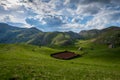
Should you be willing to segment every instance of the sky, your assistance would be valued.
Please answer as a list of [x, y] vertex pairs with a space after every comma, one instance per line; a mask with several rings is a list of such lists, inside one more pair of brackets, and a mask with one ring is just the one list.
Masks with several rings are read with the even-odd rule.
[[0, 23], [7, 23], [7, 24], [20, 27], [25, 28], [35, 27], [41, 30], [46, 32], [57, 31], [63, 31], [61, 32], [67, 31], [71, 31], [78, 32], [82, 30], [98, 29], [102, 29], [111, 26], [120, 26], [120, 0], [0, 0]]

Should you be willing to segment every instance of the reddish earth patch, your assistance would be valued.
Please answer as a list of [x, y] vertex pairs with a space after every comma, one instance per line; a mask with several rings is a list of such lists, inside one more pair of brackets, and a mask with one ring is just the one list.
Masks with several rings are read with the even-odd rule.
[[73, 53], [75, 52], [63, 51], [65, 52], [60, 52], [52, 54], [50, 55], [55, 58], [60, 59], [66, 60], [75, 58], [81, 56], [78, 54]]

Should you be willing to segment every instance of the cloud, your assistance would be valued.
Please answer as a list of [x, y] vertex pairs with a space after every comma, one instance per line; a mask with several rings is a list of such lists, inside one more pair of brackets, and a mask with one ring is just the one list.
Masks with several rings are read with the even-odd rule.
[[32, 26], [36, 26], [39, 25], [40, 22], [37, 20], [32, 18], [28, 18], [27, 17], [26, 22]]
[[57, 26], [62, 26], [60, 25], [64, 24], [60, 18], [61, 17], [53, 16], [48, 16], [44, 18], [43, 17], [43, 21], [45, 21], [47, 25], [50, 25], [51, 27], [54, 26], [52, 27]]
[[[102, 11], [94, 16], [94, 18], [86, 24], [87, 27], [93, 29], [93, 28], [100, 29], [101, 29], [105, 27], [109, 27], [105, 25], [108, 25], [110, 26], [110, 23], [112, 27], [113, 25], [112, 26], [113, 23], [116, 24], [120, 22], [120, 11], [113, 11], [109, 10], [105, 10], [103, 11]], [[117, 26], [119, 25], [115, 25], [113, 26]]]
[[42, 2], [47, 2], [47, 3], [51, 1], [49, 0], [42, 0]]
[[54, 30], [61, 31], [74, 31], [78, 32], [81, 30], [87, 29], [91, 29], [95, 28], [99, 29], [113, 25], [120, 26], [119, 21], [120, 23], [120, 0], [0, 0], [0, 13], [1, 17], [0, 18], [0, 22], [5, 22], [12, 25], [17, 25], [21, 26], [30, 27], [34, 26], [45, 31], [56, 31]]

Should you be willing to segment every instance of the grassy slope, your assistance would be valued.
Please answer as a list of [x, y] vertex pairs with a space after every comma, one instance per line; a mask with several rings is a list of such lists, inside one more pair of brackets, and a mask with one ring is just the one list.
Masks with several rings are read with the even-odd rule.
[[95, 42], [103, 44], [114, 43], [112, 44], [120, 45], [120, 29], [116, 30], [113, 29], [109, 30], [103, 33], [98, 37], [97, 38]]
[[[6, 80], [12, 78], [14, 78], [22, 80], [119, 80], [120, 78], [120, 48], [112, 49], [108, 49], [107, 46], [103, 45], [94, 45], [89, 42], [91, 41], [79, 41], [74, 45], [77, 47], [70, 46], [70, 47], [64, 47], [62, 48], [56, 47], [56, 49], [51, 49], [51, 48], [34, 46], [30, 45], [16, 44], [11, 44], [7, 45], [3, 44], [0, 45], [0, 79], [2, 80]], [[55, 59], [49, 56], [52, 54], [52, 53], [64, 50], [68, 50], [68, 48], [70, 48], [71, 51], [74, 51], [79, 54], [85, 54], [80, 58], [73, 59], [71, 60], [61, 60]], [[80, 46], [84, 47], [83, 51], [79, 51], [75, 50]], [[92, 46], [93, 50], [90, 49]], [[59, 48], [60, 50], [57, 49]]]

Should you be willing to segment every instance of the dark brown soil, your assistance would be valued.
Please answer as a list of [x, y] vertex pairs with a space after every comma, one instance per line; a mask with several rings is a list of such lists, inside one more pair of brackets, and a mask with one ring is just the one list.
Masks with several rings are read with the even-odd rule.
[[73, 53], [75, 52], [63, 51], [65, 52], [60, 52], [52, 54], [50, 55], [53, 57], [59, 59], [67, 60], [75, 58], [81, 56], [78, 54]]

